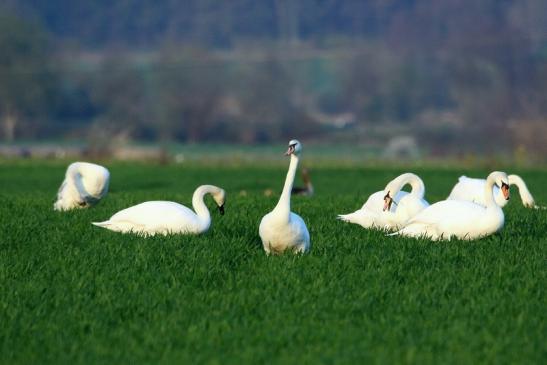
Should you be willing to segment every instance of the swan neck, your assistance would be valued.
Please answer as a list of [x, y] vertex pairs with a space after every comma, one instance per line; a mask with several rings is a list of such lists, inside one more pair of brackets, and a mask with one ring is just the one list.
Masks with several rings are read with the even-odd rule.
[[495, 178], [491, 176], [489, 176], [486, 181], [486, 183], [484, 189], [485, 205], [487, 208], [494, 207], [498, 207], [498, 206], [495, 201], [493, 187], [494, 189], [495, 182]]
[[79, 165], [71, 165], [68, 170], [65, 177], [76, 189], [80, 197], [85, 197], [89, 195], [89, 194], [86, 190], [82, 180], [82, 174], [78, 166]]
[[411, 194], [415, 195], [421, 199], [424, 197], [425, 193], [425, 186], [423, 182], [420, 178], [415, 175], [413, 175], [409, 178], [408, 182], [411, 186]]
[[204, 197], [206, 194], [216, 192], [217, 188], [211, 185], [202, 185], [196, 189], [193, 195], [192, 201], [192, 205], [196, 214], [202, 223], [208, 226], [211, 220], [210, 213], [207, 207], [204, 202]]
[[411, 185], [411, 194], [419, 198], [423, 198], [425, 193], [425, 186], [423, 182], [417, 175], [411, 173], [407, 173], [401, 175], [388, 184], [385, 190], [389, 190], [392, 196], [395, 197], [407, 183]]
[[299, 160], [298, 156], [292, 154], [290, 158], [290, 163], [285, 182], [282, 193], [279, 200], [278, 204], [274, 210], [282, 213], [279, 214], [287, 215], [287, 218], [290, 212], [290, 199], [295, 177], [296, 171], [298, 166]]
[[509, 175], [508, 178], [509, 185], [514, 185], [518, 186], [519, 194], [524, 205], [530, 205], [534, 206], [535, 202], [532, 195], [528, 189], [526, 184], [522, 178], [520, 176], [516, 175]]

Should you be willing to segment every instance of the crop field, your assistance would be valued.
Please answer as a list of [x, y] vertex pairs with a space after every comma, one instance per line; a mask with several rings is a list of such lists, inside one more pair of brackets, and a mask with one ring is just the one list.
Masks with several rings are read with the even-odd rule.
[[[511, 188], [512, 200], [504, 209], [506, 222], [502, 232], [481, 240], [434, 243], [421, 239], [387, 237], [385, 233], [338, 221], [335, 215], [357, 210], [371, 192], [382, 190], [387, 181], [407, 170], [422, 176], [426, 186], [426, 199], [431, 203], [445, 198], [460, 174], [483, 177], [490, 171], [427, 167], [413, 168], [316, 165], [310, 170], [316, 193], [313, 197], [293, 197], [292, 210], [303, 217], [311, 233], [312, 247], [308, 255], [265, 256], [258, 235], [259, 219], [276, 205], [289, 162], [280, 155], [280, 164], [261, 167], [194, 163], [171, 165], [103, 163], [111, 172], [110, 194], [94, 208], [61, 213], [51, 208], [68, 163], [55, 161], [0, 161], [0, 364], [67, 363], [213, 363], [217, 364], [266, 363], [431, 363], [456, 364], [499, 363], [544, 364], [547, 360], [546, 294], [547, 210], [526, 209], [521, 205], [516, 187]], [[143, 237], [120, 234], [93, 226], [89, 222], [105, 220], [119, 210], [146, 200], [174, 200], [190, 207], [192, 193], [199, 184], [215, 184], [227, 190], [226, 214], [220, 217], [211, 198], [207, 198], [213, 221], [210, 231], [200, 236]], [[523, 176], [538, 204], [547, 205], [547, 170], [507, 170]], [[272, 188], [272, 196], [263, 193]]]

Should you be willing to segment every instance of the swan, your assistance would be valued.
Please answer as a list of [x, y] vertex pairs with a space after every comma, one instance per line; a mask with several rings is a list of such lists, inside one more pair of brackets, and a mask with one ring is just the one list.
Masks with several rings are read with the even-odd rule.
[[57, 199], [54, 205], [54, 210], [62, 211], [77, 208], [82, 208], [92, 206], [102, 199], [106, 195], [108, 191], [110, 176], [109, 171], [104, 167], [96, 164], [85, 162], [74, 162], [67, 167], [65, 178], [60, 187], [57, 194]]
[[[423, 182], [420, 177], [412, 173], [404, 173], [394, 179], [387, 184], [384, 190], [373, 193], [359, 210], [349, 214], [338, 215], [338, 219], [348, 222], [358, 224], [366, 228], [372, 228], [374, 227], [387, 230], [401, 228], [408, 220], [430, 205], [424, 198], [425, 187]], [[400, 190], [407, 184], [411, 184], [411, 192], [409, 193]]]
[[500, 230], [504, 224], [504, 215], [502, 209], [494, 200], [493, 188], [495, 184], [500, 185], [504, 199], [508, 200], [510, 196], [509, 189], [509, 179], [504, 172], [495, 171], [488, 175], [483, 190], [485, 206], [480, 205], [472, 202], [459, 200], [446, 200], [438, 202], [424, 209], [408, 222], [404, 228], [393, 234], [415, 237], [427, 237], [433, 240], [449, 240], [453, 236], [462, 239], [470, 240], [490, 235]]
[[149, 201], [127, 208], [116, 213], [108, 220], [103, 222], [94, 222], [91, 224], [114, 231], [125, 233], [134, 233], [152, 236], [156, 234], [160, 234], [165, 235], [173, 233], [192, 234], [198, 234], [206, 232], [209, 228], [211, 223], [211, 219], [209, 211], [203, 200], [206, 194], [211, 194], [217, 205], [221, 215], [224, 215], [225, 191], [222, 189], [212, 185], [202, 185], [197, 188], [193, 194], [192, 203], [195, 213], [190, 209], [178, 203], [167, 201]]
[[310, 236], [305, 223], [301, 217], [290, 211], [290, 201], [292, 188], [302, 148], [301, 142], [291, 139], [286, 155], [290, 157], [290, 163], [282, 193], [278, 203], [274, 209], [262, 218], [259, 228], [259, 235], [262, 241], [263, 247], [267, 254], [274, 253], [281, 253], [287, 250], [297, 253], [303, 253], [308, 251], [310, 247]]
[[[446, 199], [455, 200], [461, 200], [470, 201], [485, 206], [485, 197], [483, 193], [486, 182], [486, 179], [470, 178], [466, 176], [461, 176], [457, 184], [453, 188], [448, 198]], [[517, 185], [521, 199], [524, 206], [530, 208], [538, 208], [535, 203], [534, 199], [522, 178], [517, 175], [509, 175], [508, 177], [509, 185]], [[497, 204], [503, 208], [509, 201], [504, 198], [503, 194], [497, 185], [494, 188], [494, 197]]]

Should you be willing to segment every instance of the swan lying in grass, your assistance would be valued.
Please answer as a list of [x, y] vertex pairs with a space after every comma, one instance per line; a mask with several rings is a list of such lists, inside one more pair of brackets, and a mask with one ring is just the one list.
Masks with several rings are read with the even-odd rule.
[[495, 184], [501, 187], [501, 191], [505, 200], [509, 200], [509, 180], [506, 174], [502, 172], [493, 172], [487, 177], [483, 191], [485, 206], [467, 201], [457, 200], [446, 200], [438, 202], [426, 208], [409, 221], [404, 228], [393, 234], [415, 237], [427, 237], [433, 240], [449, 240], [453, 236], [462, 239], [474, 239], [490, 235], [500, 230], [504, 224], [504, 213], [494, 199], [493, 189]]
[[278, 203], [272, 212], [265, 215], [262, 219], [259, 228], [259, 233], [264, 249], [267, 254], [274, 253], [281, 253], [287, 250], [297, 253], [307, 252], [310, 247], [310, 236], [306, 225], [300, 216], [290, 211], [290, 203], [291, 193], [295, 176], [299, 161], [299, 157], [302, 150], [302, 146], [298, 140], [291, 140], [286, 155], [290, 156], [290, 164], [281, 196]]
[[[360, 209], [352, 213], [338, 216], [338, 218], [344, 221], [361, 225], [365, 228], [396, 229], [402, 227], [409, 219], [413, 217], [425, 208], [429, 206], [428, 202], [424, 200], [425, 188], [423, 181], [416, 175], [412, 173], [404, 173], [388, 183], [383, 191], [376, 192], [371, 195]], [[407, 184], [411, 184], [411, 192], [409, 193], [400, 190]]]
[[209, 211], [203, 200], [206, 194], [211, 194], [217, 205], [221, 214], [224, 214], [225, 190], [212, 185], [202, 185], [196, 189], [193, 195], [192, 202], [195, 213], [188, 208], [178, 203], [167, 201], [149, 201], [128, 208], [118, 212], [112, 216], [109, 220], [102, 222], [93, 222], [94, 225], [114, 231], [125, 233], [134, 233], [146, 235], [150, 235], [161, 234], [165, 235], [173, 233], [190, 234], [198, 234], [206, 232], [209, 228], [211, 223], [211, 219]]
[[[450, 200], [461, 200], [470, 201], [485, 206], [486, 204], [485, 197], [483, 192], [486, 181], [485, 179], [470, 178], [465, 176], [461, 176], [457, 184], [453, 188], [448, 198]], [[521, 199], [524, 206], [530, 208], [539, 208], [535, 203], [534, 199], [522, 178], [517, 175], [509, 175], [508, 177], [509, 185], [517, 185]], [[507, 204], [508, 200], [505, 199], [503, 194], [498, 185], [494, 186], [494, 197], [497, 204], [502, 208]]]
[[64, 180], [59, 188], [56, 201], [54, 204], [54, 210], [59, 210], [61, 211], [87, 207], [94, 205], [106, 195], [108, 191], [110, 175], [108, 170], [102, 166], [86, 162], [76, 162], [69, 165], [66, 172]]

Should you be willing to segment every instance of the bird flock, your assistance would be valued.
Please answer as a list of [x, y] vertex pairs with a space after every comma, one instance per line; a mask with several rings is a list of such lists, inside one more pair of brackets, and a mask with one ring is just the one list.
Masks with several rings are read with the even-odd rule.
[[[508, 175], [504, 172], [494, 171], [483, 180], [461, 176], [447, 199], [430, 205], [425, 199], [425, 186], [421, 178], [413, 173], [404, 173], [389, 182], [384, 189], [371, 194], [360, 209], [352, 213], [337, 215], [341, 221], [357, 224], [367, 229], [381, 229], [391, 236], [404, 236], [437, 240], [449, 240], [454, 237], [459, 239], [470, 240], [485, 237], [502, 229], [505, 220], [502, 208], [506, 205], [510, 197], [510, 185], [517, 185], [523, 203], [526, 207], [538, 208], [523, 179], [516, 175]], [[176, 234], [202, 234], [211, 227], [211, 215], [203, 200], [206, 195], [212, 195], [220, 214], [224, 214], [226, 191], [214, 185], [202, 185], [195, 190], [192, 200], [193, 210], [178, 203], [167, 201], [147, 201], [122, 210], [103, 222], [91, 222], [96, 226], [123, 233], [133, 233], [145, 236]], [[307, 253], [311, 246], [310, 234], [304, 221], [299, 215], [291, 211], [291, 195], [296, 194], [312, 196], [313, 190], [308, 173], [304, 172], [306, 188], [297, 188], [293, 186], [302, 152], [302, 144], [297, 140], [290, 140], [286, 154], [291, 160], [280, 198], [274, 209], [262, 218], [258, 231], [266, 254], [279, 254], [284, 252]], [[76, 162], [69, 165], [64, 180], [59, 189], [53, 209], [62, 211], [93, 206], [107, 195], [111, 173], [102, 166], [86, 162]], [[410, 192], [401, 190], [410, 184]]]

